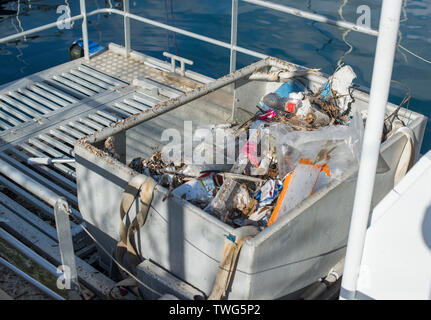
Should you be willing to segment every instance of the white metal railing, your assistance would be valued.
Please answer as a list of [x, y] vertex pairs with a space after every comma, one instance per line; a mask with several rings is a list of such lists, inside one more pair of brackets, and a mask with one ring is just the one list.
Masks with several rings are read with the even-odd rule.
[[[344, 272], [340, 297], [344, 299], [355, 299], [357, 283], [362, 256], [368, 220], [380, 146], [380, 138], [383, 127], [383, 122], [388, 98], [394, 58], [397, 41], [402, 0], [383, 0], [379, 27], [379, 31], [359, 26], [343, 21], [336, 21], [320, 15], [278, 4], [260, 0], [240, 0], [248, 3], [335, 26], [378, 37], [372, 77], [368, 115], [362, 148], [360, 165], [346, 255]], [[265, 54], [237, 46], [238, 0], [232, 0], [231, 35], [231, 41], [228, 43], [165, 24], [130, 13], [129, 0], [123, 0], [123, 10], [108, 8], [94, 10], [88, 13], [86, 11], [85, 0], [80, 0], [81, 14], [64, 20], [65, 24], [82, 18], [82, 28], [85, 59], [89, 59], [87, 17], [102, 13], [118, 14], [124, 16], [124, 31], [126, 54], [130, 53], [131, 48], [130, 37], [130, 19], [142, 22], [225, 48], [230, 49], [230, 70], [234, 71], [236, 67], [236, 53], [239, 52], [260, 58], [266, 58]], [[55, 22], [0, 39], [1, 44], [21, 37], [57, 26], [57, 22]]]
[[[123, 10], [108, 8], [97, 9], [90, 12], [86, 12], [86, 0], [80, 0], [80, 14], [69, 18], [64, 19], [63, 23], [68, 23], [82, 19], [82, 36], [84, 47], [84, 55], [85, 59], [89, 59], [88, 39], [87, 18], [102, 13], [116, 14], [124, 17], [124, 34], [126, 54], [129, 54], [131, 50], [130, 29], [130, 19], [138, 21], [161, 28], [199, 40], [218, 46], [230, 49], [230, 73], [236, 69], [236, 53], [238, 52], [259, 58], [264, 58], [268, 56], [256, 51], [237, 46], [238, 3], [241, 1], [293, 15], [307, 19], [339, 27], [374, 36], [378, 36], [378, 31], [343, 21], [332, 20], [324, 16], [282, 5], [260, 0], [232, 0], [231, 25], [231, 42], [228, 43], [159, 22], [130, 13], [130, 9], [129, 0], [123, 0]], [[52, 28], [57, 27], [58, 23], [55, 22], [5, 37], [0, 39], [0, 43], [4, 43], [13, 40], [35, 33]]]

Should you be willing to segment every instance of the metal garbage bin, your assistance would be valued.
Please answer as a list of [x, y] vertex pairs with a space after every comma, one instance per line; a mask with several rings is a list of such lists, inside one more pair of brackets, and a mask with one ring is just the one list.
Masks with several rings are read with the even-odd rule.
[[[150, 157], [160, 146], [160, 133], [167, 128], [176, 128], [182, 131], [183, 121], [191, 121], [195, 124], [209, 123], [216, 124], [247, 119], [262, 95], [274, 90], [281, 83], [250, 80], [249, 75], [258, 70], [267, 70], [272, 67], [283, 69], [295, 66], [286, 62], [271, 57], [257, 62], [194, 90], [145, 110], [81, 140], [75, 144], [76, 168], [79, 208], [84, 218], [98, 240], [113, 253], [119, 237], [120, 214], [119, 209], [122, 195], [129, 181], [138, 174], [126, 165], [136, 156]], [[344, 256], [354, 198], [356, 169], [352, 168], [343, 175], [341, 180], [333, 181], [315, 192], [276, 223], [245, 242], [241, 250], [229, 293], [228, 299], [275, 299], [305, 287], [325, 275]], [[141, 256], [152, 261], [179, 278], [209, 295], [215, 281], [224, 244], [224, 236], [232, 232], [233, 228], [181, 198], [173, 196], [163, 201], [168, 189], [158, 186], [154, 189], [154, 195], [145, 225], [136, 233], [136, 242]], [[381, 144], [381, 154], [391, 170], [376, 176], [373, 207], [393, 188], [395, 171], [406, 141], [404, 135], [396, 134]], [[426, 116], [402, 108], [398, 114], [414, 132], [416, 157], [418, 157], [426, 124]], [[300, 79], [306, 86], [315, 91], [327, 80], [323, 75], [309, 73]], [[367, 110], [369, 96], [365, 92], [354, 89], [352, 109]], [[119, 160], [115, 159], [103, 151], [104, 141], [113, 136]], [[388, 112], [397, 108], [392, 104], [388, 104]]]

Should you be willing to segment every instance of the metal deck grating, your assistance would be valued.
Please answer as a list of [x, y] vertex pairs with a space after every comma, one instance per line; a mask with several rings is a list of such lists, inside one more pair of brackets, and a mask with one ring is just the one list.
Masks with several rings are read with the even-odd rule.
[[97, 71], [84, 65], [80, 65], [67, 71], [61, 71], [53, 75], [50, 75], [41, 81], [27, 83], [25, 86], [10, 90], [7, 87], [0, 92], [0, 131], [0, 135], [10, 133], [11, 129], [31, 121], [36, 121], [62, 108], [78, 103], [86, 98], [92, 97], [105, 91], [113, 89], [117, 87], [126, 85], [126, 83]]
[[171, 73], [160, 70], [147, 61], [146, 62], [142, 55], [132, 55], [128, 58], [115, 50], [110, 50], [92, 58], [88, 65], [109, 75], [113, 76], [130, 83], [135, 79], [149, 78], [157, 82], [182, 91], [188, 91], [197, 87], [201, 83]]
[[[78, 139], [137, 113], [150, 108], [159, 102], [176, 96], [196, 86], [198, 82], [183, 78], [181, 81], [174, 82], [179, 76], [147, 66], [141, 61], [126, 58], [119, 54], [108, 50], [87, 62], [82, 59], [73, 61], [26, 78], [0, 88], [0, 226], [7, 229], [41, 254], [57, 262], [59, 258], [58, 248], [53, 251], [44, 248], [41, 244], [45, 241], [57, 241], [53, 209], [44, 198], [30, 190], [26, 183], [31, 180], [38, 185], [66, 198], [75, 214], [79, 215], [76, 187], [75, 165], [71, 163], [46, 166], [33, 166], [26, 163], [29, 157], [74, 157], [73, 145]], [[84, 250], [89, 243], [79, 226], [71, 222], [76, 252], [80, 254], [79, 258], [94, 262], [91, 256], [96, 250]], [[91, 282], [91, 272], [96, 272], [94, 268], [84, 263], [81, 267], [80, 276]], [[142, 79], [143, 87], [133, 87], [130, 83], [136, 78]], [[28, 233], [19, 230], [30, 230]]]

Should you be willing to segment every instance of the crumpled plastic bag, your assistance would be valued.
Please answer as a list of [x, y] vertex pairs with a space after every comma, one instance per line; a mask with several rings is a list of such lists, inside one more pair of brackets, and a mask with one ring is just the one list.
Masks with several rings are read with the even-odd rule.
[[360, 148], [362, 140], [363, 131], [362, 118], [356, 112], [348, 125], [329, 126], [313, 131], [291, 131], [287, 125], [281, 124], [275, 124], [270, 127], [271, 134], [277, 137], [276, 142], [276, 146], [279, 176], [282, 179], [295, 168], [300, 158], [307, 158], [316, 164], [328, 163], [331, 173], [331, 179], [339, 179], [343, 173], [353, 166], [358, 166], [360, 158]]

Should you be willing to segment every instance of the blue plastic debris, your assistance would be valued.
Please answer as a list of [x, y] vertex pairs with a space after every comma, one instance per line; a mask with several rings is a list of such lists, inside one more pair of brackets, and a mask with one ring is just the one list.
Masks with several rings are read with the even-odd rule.
[[[104, 47], [93, 41], [89, 40], [88, 43], [89, 48], [89, 52], [90, 54], [94, 54], [104, 49]], [[82, 39], [78, 39], [72, 44], [77, 44], [81, 47], [83, 48], [83, 41]]]
[[325, 100], [332, 96], [332, 93], [330, 89], [330, 84], [327, 80], [322, 86], [320, 90], [320, 96], [321, 96], [320, 100]]
[[301, 92], [306, 90], [306, 88], [301, 84], [297, 81], [293, 80], [289, 80], [281, 85], [275, 92], [277, 94], [282, 98], [288, 98], [289, 94], [293, 92]]
[[229, 240], [233, 242], [234, 243], [236, 243], [236, 236], [235, 236], [231, 234], [227, 235], [228, 234], [223, 235]]

